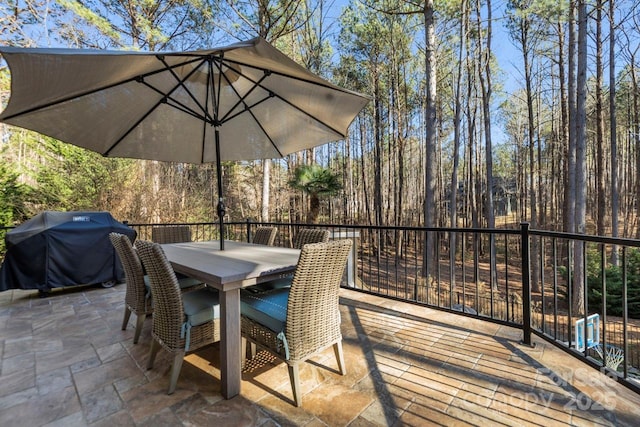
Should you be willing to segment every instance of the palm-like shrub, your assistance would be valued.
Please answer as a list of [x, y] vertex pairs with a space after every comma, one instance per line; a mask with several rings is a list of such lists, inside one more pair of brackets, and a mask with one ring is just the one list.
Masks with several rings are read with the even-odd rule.
[[310, 207], [307, 218], [307, 223], [316, 223], [320, 210], [320, 198], [333, 195], [342, 189], [342, 185], [337, 174], [334, 173], [329, 169], [316, 164], [310, 165], [302, 165], [295, 169], [293, 179], [288, 183], [292, 188], [300, 190], [309, 195], [310, 199]]

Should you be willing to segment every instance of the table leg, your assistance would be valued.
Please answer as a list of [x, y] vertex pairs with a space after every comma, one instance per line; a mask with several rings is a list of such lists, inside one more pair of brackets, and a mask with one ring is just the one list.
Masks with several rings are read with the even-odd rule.
[[241, 356], [240, 352], [241, 346], [240, 315], [240, 292], [238, 288], [224, 292], [220, 292], [221, 318], [221, 331], [220, 352], [221, 374], [221, 391], [224, 398], [229, 399], [239, 394], [241, 386]]

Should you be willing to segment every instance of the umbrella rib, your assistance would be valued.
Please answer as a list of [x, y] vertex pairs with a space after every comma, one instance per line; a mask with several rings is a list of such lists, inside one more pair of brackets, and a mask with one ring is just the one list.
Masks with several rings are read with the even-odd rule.
[[[108, 156], [113, 149], [118, 145], [141, 123], [160, 105], [164, 103], [171, 107], [204, 121], [212, 118], [204, 111], [205, 116], [200, 116], [194, 111], [171, 96], [179, 87], [183, 87], [187, 93], [191, 96], [195, 103], [202, 108], [199, 102], [193, 96], [189, 90], [184, 86], [184, 82], [200, 67], [195, 67], [182, 81], [173, 71], [174, 66], [169, 66], [164, 60], [164, 56], [158, 55], [157, 58], [165, 65], [165, 69], [159, 71], [170, 71], [178, 82], [171, 90], [165, 93], [147, 82], [144, 78], [150, 74], [138, 76], [135, 80], [159, 94], [163, 97], [125, 132], [105, 151], [104, 155]], [[187, 63], [192, 63], [197, 61], [190, 61]], [[200, 57], [200, 62], [204, 61]]]
[[246, 112], [251, 112], [251, 108], [252, 109], [262, 103], [274, 96], [271, 92], [269, 95], [251, 105], [244, 104], [245, 108], [242, 110], [232, 115], [228, 116], [226, 116], [224, 120], [220, 123], [224, 123], [232, 120], [236, 117]]
[[[244, 99], [255, 89], [259, 87], [269, 93], [269, 96], [254, 105], [254, 106], [262, 102], [271, 97], [275, 97], [282, 101], [326, 128], [339, 135], [343, 138], [347, 136], [339, 131], [305, 110], [299, 107], [263, 86], [262, 83], [266, 78], [273, 74], [276, 74], [281, 76], [295, 79], [303, 82], [314, 83], [307, 80], [297, 78], [284, 74], [262, 69], [265, 73], [257, 82], [243, 73], [240, 73], [242, 76], [254, 84], [254, 86], [245, 96], [241, 97], [236, 106], [240, 103], [244, 103]], [[222, 121], [226, 121], [230, 118], [225, 117]], [[251, 113], [258, 124], [259, 123], [255, 116]], [[245, 111], [248, 110], [246, 103], [245, 105]], [[273, 142], [269, 137], [271, 143], [276, 148]], [[240, 112], [232, 117], [234, 117], [243, 112]], [[252, 67], [259, 70], [262, 68]], [[331, 87], [325, 86], [324, 87], [331, 89]], [[237, 64], [235, 61], [229, 61]], [[263, 131], [265, 130], [260, 126]]]
[[[264, 133], [264, 130], [256, 118], [250, 110], [257, 105], [262, 103], [270, 98], [277, 98], [286, 104], [297, 110], [306, 116], [330, 130], [344, 138], [347, 136], [332, 126], [330, 126], [326, 123], [318, 118], [292, 103], [288, 101], [276, 93], [269, 91], [269, 95], [265, 97], [251, 106], [245, 105], [245, 109], [237, 113], [232, 116], [225, 117], [224, 121], [228, 121], [238, 116], [243, 113], [248, 112], [254, 119], [258, 124]], [[269, 90], [261, 86], [260, 86], [263, 90]]]
[[163, 98], [159, 101], [150, 109], [138, 120], [105, 151], [102, 155], [108, 156], [113, 149], [125, 138], [143, 121], [161, 104], [167, 100]]
[[310, 118], [343, 138], [347, 136], [322, 120], [303, 109], [295, 105], [277, 94], [274, 93], [273, 96], [279, 99]]
[[[165, 102], [169, 106], [184, 113], [202, 121], [204, 124], [211, 123], [211, 121], [189, 108], [183, 105], [172, 98], [167, 98]], [[171, 103], [175, 101], [175, 104]]]
[[279, 157], [284, 157], [283, 153], [280, 150], [266, 130], [264, 128], [260, 121], [256, 118], [251, 109], [260, 104], [274, 96], [271, 92], [268, 96], [249, 106], [245, 104], [245, 109], [231, 116], [226, 118], [227, 121], [231, 120], [236, 117], [246, 112], [252, 116], [256, 124], [261, 130], [265, 136], [269, 141], [273, 148], [278, 154]]
[[302, 82], [318, 86], [327, 89], [360, 97], [365, 99], [370, 98], [361, 94], [354, 93], [353, 91], [328, 83], [319, 82], [285, 73], [270, 69], [259, 67], [248, 63], [230, 59], [226, 58], [225, 57], [225, 61], [234, 64], [263, 71], [264, 72], [288, 78]]
[[[202, 59], [200, 65], [199, 65], [191, 70], [184, 79], [180, 79], [180, 78], [169, 65], [164, 59], [164, 56], [158, 55], [158, 59], [164, 64], [166, 68], [174, 77], [178, 83], [178, 85], [182, 87], [198, 107], [202, 110], [206, 121], [206, 117], [213, 122], [213, 118], [210, 117], [207, 110], [205, 105], [204, 108], [199, 101], [195, 97], [192, 92], [188, 89], [184, 83], [187, 80], [192, 76], [203, 63], [207, 62], [206, 59]], [[168, 98], [187, 109], [189, 108], [185, 105], [174, 99], [168, 94]], [[176, 86], [170, 93], [174, 92], [177, 88]]]
[[[140, 76], [136, 76], [110, 84], [75, 94], [72, 94], [60, 99], [46, 103], [41, 105], [26, 109], [11, 115], [3, 118], [4, 121], [6, 121], [20, 116], [36, 112], [76, 99], [81, 98], [105, 90], [132, 82], [142, 78], [154, 75], [166, 71], [166, 69], [162, 69], [156, 70], [144, 74]], [[170, 67], [171, 69], [182, 66], [201, 60], [200, 58], [187, 61]]]
[[[207, 123], [203, 121], [202, 125], [203, 125], [202, 139], [201, 148], [201, 163], [204, 163], [205, 155], [206, 139]], [[207, 78], [206, 82], [205, 99], [205, 109], [208, 114], [209, 102], [209, 93], [211, 86], [211, 78]], [[212, 70], [212, 66], [211, 61], [207, 61], [207, 65], [209, 73], [209, 76], [211, 76]]]
[[[261, 84], [266, 78], [269, 73], [265, 72], [263, 76], [257, 82], [248, 77], [242, 73], [239, 74], [251, 82], [255, 85], [242, 96], [231, 84], [231, 87], [239, 99], [233, 107], [229, 109], [228, 113], [220, 120], [221, 123], [225, 122], [247, 110], [253, 107], [248, 107], [245, 101], [246, 99], [257, 87], [264, 88]], [[244, 104], [245, 110], [239, 112], [230, 117], [229, 118], [229, 114], [237, 108], [240, 104]], [[270, 93], [266, 88], [266, 90]], [[257, 102], [259, 103], [263, 101]], [[256, 103], [254, 106], [258, 104]]]
[[[247, 111], [268, 140], [272, 147], [277, 152], [279, 157], [284, 157], [282, 153], [271, 137], [260, 122], [253, 113], [251, 109], [274, 96], [272, 92], [268, 91], [269, 95], [266, 97], [250, 106], [245, 102], [246, 98], [258, 87], [265, 89], [261, 86], [261, 82], [265, 80], [270, 74], [268, 71], [265, 71], [262, 77], [256, 82], [242, 73], [240, 74], [255, 85], [243, 96], [240, 95], [233, 85], [230, 85], [233, 90], [239, 98], [238, 101], [220, 121], [220, 125], [230, 120]], [[240, 104], [244, 104], [244, 110], [230, 116], [228, 115]], [[216, 65], [220, 68], [220, 64]]]
[[[145, 81], [140, 82], [154, 91], [165, 98], [167, 105], [184, 112], [194, 117], [207, 122], [212, 122], [213, 120], [209, 115], [203, 116], [199, 114], [195, 111], [179, 101], [169, 95], [166, 94], [160, 90]], [[172, 90], [173, 92], [177, 87]], [[168, 102], [171, 101], [172, 103]]]
[[[219, 126], [220, 122], [219, 118], [220, 98], [222, 90], [221, 89], [221, 85], [222, 77], [223, 73], [221, 67], [220, 60], [215, 62], [212, 57], [209, 62], [209, 67], [211, 84], [212, 96], [214, 111], [213, 111], [215, 119], [214, 125]], [[214, 80], [214, 76], [213, 67], [214, 63], [219, 72], [217, 86]]]

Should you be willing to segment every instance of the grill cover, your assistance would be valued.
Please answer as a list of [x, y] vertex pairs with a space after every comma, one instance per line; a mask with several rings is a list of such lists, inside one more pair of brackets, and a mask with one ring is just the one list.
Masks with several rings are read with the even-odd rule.
[[86, 284], [106, 283], [113, 281], [121, 281], [124, 277], [123, 269], [108, 236], [110, 232], [122, 233], [134, 240], [136, 236], [136, 231], [114, 219], [109, 212], [64, 212], [44, 211], [8, 232], [5, 237], [6, 247], [6, 255], [0, 271], [0, 292], [12, 289], [37, 289], [44, 293], [53, 288]]

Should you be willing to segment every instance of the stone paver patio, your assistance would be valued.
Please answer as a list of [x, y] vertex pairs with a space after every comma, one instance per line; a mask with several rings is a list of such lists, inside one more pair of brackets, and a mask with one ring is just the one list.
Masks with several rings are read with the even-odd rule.
[[134, 315], [126, 332], [121, 330], [125, 284], [110, 288], [84, 287], [53, 292], [49, 298], [39, 299], [36, 291], [9, 291], [0, 294], [0, 426], [222, 426], [257, 426], [302, 425], [306, 426], [487, 425], [597, 425], [640, 426], [640, 396], [540, 339], [533, 348], [519, 344], [521, 331], [504, 326], [342, 289], [341, 296], [345, 355], [348, 374], [340, 377], [331, 348], [305, 365], [301, 371], [303, 406], [294, 408], [286, 366], [261, 353], [244, 370], [241, 396], [224, 401], [219, 393], [218, 347], [214, 346], [186, 357], [175, 394], [166, 396], [170, 363], [165, 351], [159, 353], [153, 371], [145, 368], [149, 349], [151, 319], [147, 319], [139, 344], [133, 345]]

